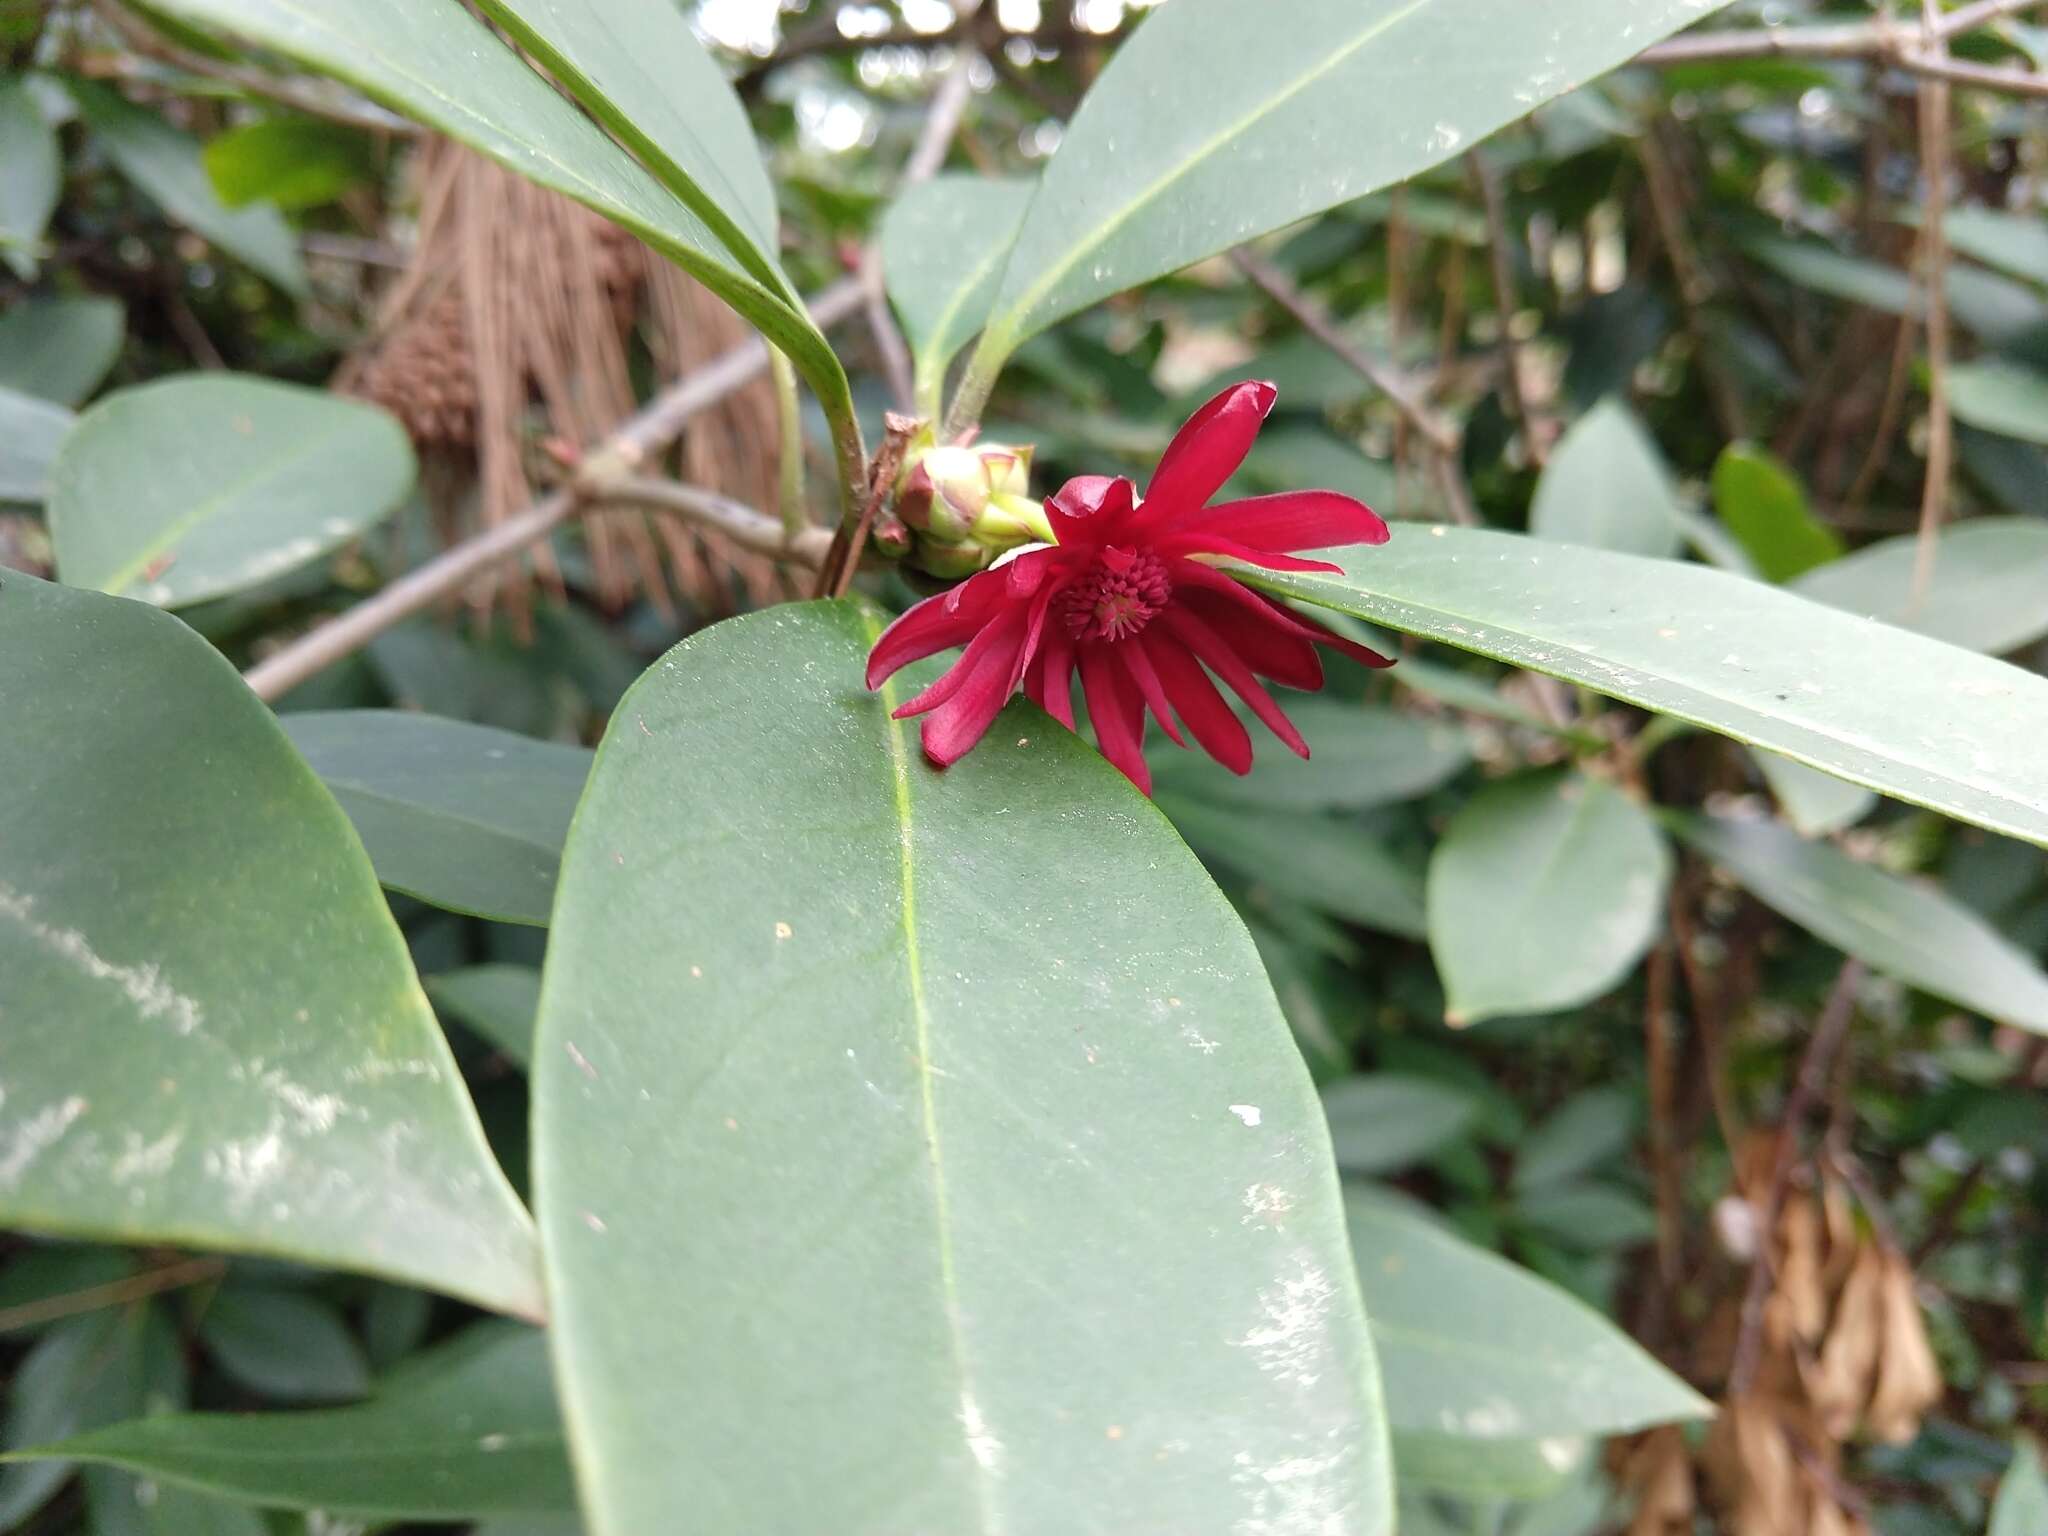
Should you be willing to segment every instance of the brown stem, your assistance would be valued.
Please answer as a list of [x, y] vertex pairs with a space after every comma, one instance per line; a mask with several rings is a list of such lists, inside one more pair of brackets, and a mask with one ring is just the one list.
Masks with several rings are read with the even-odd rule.
[[216, 1258], [197, 1258], [179, 1261], [120, 1280], [0, 1310], [0, 1334], [107, 1307], [126, 1304], [162, 1292], [215, 1279], [226, 1272], [226, 1261]]
[[[1951, 162], [1949, 87], [1945, 82], [1929, 81], [1919, 89], [1920, 154], [1925, 188], [1921, 241], [1925, 275], [1927, 352], [1929, 375], [1929, 432], [1927, 460], [1910, 594], [1906, 612], [1909, 616], [1923, 604], [1934, 570], [1937, 533], [1945, 515], [1954, 448], [1954, 425], [1949, 409], [1950, 324], [1946, 290], [1947, 250], [1945, 223]], [[1937, 0], [1923, 0], [1928, 47], [1939, 55], [1946, 52]]]
[[1471, 179], [1480, 195], [1488, 234], [1490, 271], [1501, 330], [1500, 345], [1504, 368], [1504, 398], [1511, 418], [1521, 433], [1530, 464], [1540, 469], [1547, 460], [1548, 444], [1536, 421], [1525, 389], [1519, 346], [1513, 334], [1513, 320], [1519, 307], [1514, 280], [1504, 196], [1498, 176], [1485, 155], [1476, 149], [1466, 156]]

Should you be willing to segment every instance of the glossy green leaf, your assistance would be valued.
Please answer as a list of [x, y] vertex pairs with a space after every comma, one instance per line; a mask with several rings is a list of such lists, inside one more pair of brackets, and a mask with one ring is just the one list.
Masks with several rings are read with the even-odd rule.
[[[550, 946], [534, 1065], [536, 1182], [554, 1308], [553, 1343], [592, 1536], [676, 1529], [993, 1532], [1067, 1528], [1080, 1510], [1101, 1530], [1251, 1528], [1305, 1508], [1360, 1534], [1391, 1527], [1381, 1407], [1319, 1107], [1246, 932], [1156, 811], [1082, 741], [1027, 705], [1012, 706], [968, 758], [939, 774], [860, 676], [880, 621], [846, 604], [777, 608], [694, 635], [651, 670], [616, 712], [570, 838]], [[709, 703], [744, 687], [752, 706], [736, 713]]]
[[1386, 1072], [1342, 1078], [1324, 1090], [1323, 1103], [1338, 1166], [1343, 1172], [1372, 1175], [1395, 1171], [1421, 1161], [1458, 1138], [1471, 1126], [1483, 1105], [1476, 1096], [1438, 1080], [1417, 1075]]
[[1638, 418], [1619, 400], [1603, 401], [1573, 426], [1556, 446], [1538, 482], [1530, 514], [1530, 533], [1563, 543], [1613, 549], [1646, 556], [1676, 555], [1682, 540], [1675, 487], [1659, 449]]
[[1389, 1418], [1396, 1431], [1445, 1433], [1480, 1441], [1618, 1434], [1660, 1423], [1708, 1416], [1710, 1406], [1606, 1319], [1558, 1288], [1370, 1190], [1352, 1190], [1345, 1199], [1352, 1241], [1386, 1387]]
[[1497, 532], [1402, 524], [1386, 547], [1334, 551], [1342, 575], [1241, 572], [1254, 585], [1571, 681], [1765, 747], [1906, 801], [2048, 845], [2048, 767], [2036, 722], [2048, 716], [2048, 679], [1926, 638], [1829, 609], [1783, 590], [1695, 565], [1564, 546]]
[[1952, 370], [1949, 378], [1950, 404], [1957, 419], [1978, 429], [2038, 444], [2048, 444], [2048, 373], [2014, 362], [1992, 359], [1959, 365]]
[[164, 214], [265, 276], [293, 297], [305, 297], [309, 287], [293, 233], [275, 206], [257, 205], [231, 209], [222, 202], [207, 175], [199, 143], [148, 109], [132, 104], [109, 87], [76, 80], [67, 86], [100, 145], [125, 177], [162, 208]]
[[883, 267], [889, 293], [914, 357], [919, 410], [935, 415], [946, 370], [954, 356], [983, 326], [1035, 182], [965, 175], [942, 175], [907, 188], [883, 216], [880, 232]]
[[37, 298], [22, 300], [0, 317], [0, 388], [74, 407], [97, 387], [117, 358], [126, 329], [121, 303], [101, 297]]
[[0, 386], [0, 501], [41, 502], [47, 494], [50, 468], [59, 446], [77, 420], [70, 410], [37, 397]]
[[437, 1010], [484, 1037], [511, 1059], [525, 1066], [531, 1061], [533, 1034], [539, 1006], [540, 972], [532, 967], [507, 963], [492, 963], [461, 968], [424, 978], [426, 989]]
[[[333, 0], [316, 8], [296, 0], [157, 0], [158, 8], [181, 20], [223, 28], [349, 83], [367, 95], [624, 226], [689, 271], [789, 356], [834, 419], [850, 429], [851, 403], [844, 375], [827, 342], [784, 288], [765, 284], [727, 249], [720, 236], [461, 5], [401, 0]], [[566, 63], [581, 59], [593, 74], [632, 52], [585, 53], [605, 43], [604, 20], [611, 13], [581, 6], [563, 13], [590, 21], [591, 35], [571, 43], [556, 35], [549, 47]], [[692, 68], [665, 31], [663, 42], [640, 66], [674, 70]], [[640, 125], [650, 131], [674, 113], [696, 114], [701, 108], [679, 96]], [[634, 26], [668, 27], [667, 7], [643, 6]], [[493, 5], [508, 24], [515, 20], [509, 0]], [[537, 0], [520, 14], [553, 15]], [[677, 92], [677, 76], [652, 77]]]
[[1871, 790], [1767, 750], [1753, 749], [1752, 755], [1764, 779], [1788, 821], [1806, 837], [1823, 836], [1857, 823], [1874, 809], [1879, 797]]
[[48, 221], [56, 206], [61, 186], [61, 162], [57, 137], [24, 83], [18, 78], [0, 77], [0, 258], [24, 277], [33, 272]]
[[111, 393], [85, 413], [62, 445], [50, 473], [49, 520], [60, 574], [66, 582], [173, 608], [231, 593], [296, 568], [352, 539], [393, 511], [411, 490], [416, 470], [411, 446], [398, 422], [380, 409], [322, 391], [240, 375], [194, 373]]
[[383, 885], [441, 907], [505, 921], [544, 925], [548, 920], [563, 840], [592, 763], [590, 751], [458, 721], [394, 710], [294, 712], [281, 720], [288, 736], [349, 814]]
[[2048, 1034], [2048, 975], [1975, 913], [1932, 885], [1913, 881], [1851, 858], [1826, 843], [1807, 842], [1775, 823], [1673, 815], [1670, 823], [1689, 844], [1722, 866], [1751, 893], [1782, 916], [1878, 970], [1999, 1022]]
[[212, 137], [203, 148], [202, 161], [212, 187], [225, 205], [233, 209], [260, 202], [293, 211], [326, 205], [351, 188], [376, 178], [377, 162], [368, 137], [360, 131], [309, 117], [274, 117], [240, 124]]
[[2021, 1440], [2016, 1446], [2011, 1464], [2000, 1483], [1991, 1514], [1988, 1536], [2038, 1536], [2048, 1529], [2048, 1477], [2044, 1477], [2040, 1456], [2031, 1441]]
[[120, 1423], [44, 1449], [46, 1454], [121, 1468], [169, 1483], [269, 1506], [315, 1510], [370, 1520], [459, 1520], [488, 1515], [574, 1511], [575, 1503], [543, 1338], [536, 1330], [483, 1323], [412, 1362], [364, 1405], [269, 1414], [172, 1414]]
[[1309, 760], [1278, 752], [1261, 754], [1251, 775], [1238, 776], [1200, 753], [1166, 749], [1154, 755], [1155, 782], [1161, 789], [1224, 805], [1241, 804], [1291, 810], [1357, 809], [1415, 798], [1441, 785], [1472, 761], [1469, 735], [1456, 722], [1325, 696], [1287, 699], [1286, 709], [1312, 747]]
[[1536, 7], [1519, 0], [1302, 0], [1279, 26], [1265, 8], [1232, 0], [1181, 0], [1155, 14], [1118, 49], [1064, 132], [1011, 253], [976, 367], [988, 373], [1023, 340], [1093, 302], [1442, 163], [1541, 104], [1620, 64], [1654, 41], [1717, 9], [1721, 0], [1640, 0], [1620, 27], [1605, 0], [1556, 0]]
[[1883, 540], [1806, 574], [1795, 583], [1795, 590], [1812, 599], [1973, 650], [1994, 654], [2009, 653], [2048, 633], [2048, 521], [2036, 516], [1981, 517], [1946, 527], [1937, 536], [1934, 560], [1924, 595], [1914, 601], [1918, 536], [1902, 535]]
[[231, 1287], [214, 1296], [200, 1319], [200, 1339], [223, 1370], [243, 1384], [269, 1398], [290, 1402], [342, 1401], [365, 1396], [369, 1389], [369, 1364], [336, 1308], [315, 1297], [283, 1291], [246, 1290]]
[[1660, 931], [1671, 858], [1656, 824], [1640, 805], [1605, 780], [1569, 773], [1541, 773], [1500, 782], [1480, 791], [1453, 817], [1431, 861], [1427, 891], [1429, 940], [1445, 990], [1447, 1019], [1459, 1026], [1502, 1015], [1557, 1011], [1587, 1002], [1612, 989], [1631, 971]]
[[0, 649], [15, 670], [0, 747], [0, 971], [8, 980], [6, 1100], [0, 1106], [0, 1225], [28, 1230], [264, 1253], [404, 1279], [520, 1314], [540, 1311], [530, 1225], [491, 1158], [394, 923], [348, 822], [228, 663], [180, 622], [150, 607], [8, 574], [0, 577]]
[[1182, 835], [1199, 855], [1271, 890], [1366, 927], [1410, 938], [1423, 938], [1426, 928], [1421, 875], [1396, 859], [1365, 829], [1339, 817], [1221, 805], [1161, 791], [1157, 799]]
[[1711, 486], [1715, 512], [1753, 562], [1760, 576], [1781, 583], [1841, 556], [1844, 547], [1838, 535], [1813, 515], [1800, 482], [1779, 460], [1754, 444], [1736, 443], [1723, 450], [1712, 469]]
[[1513, 1182], [1516, 1190], [1525, 1191], [1573, 1179], [1620, 1153], [1634, 1137], [1637, 1095], [1619, 1088], [1603, 1087], [1581, 1091], [1561, 1105], [1523, 1138], [1517, 1147]]

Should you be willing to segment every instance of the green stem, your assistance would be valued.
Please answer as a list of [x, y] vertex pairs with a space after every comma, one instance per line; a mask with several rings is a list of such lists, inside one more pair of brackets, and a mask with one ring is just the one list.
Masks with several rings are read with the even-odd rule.
[[788, 357], [772, 345], [769, 349], [770, 368], [778, 407], [780, 513], [785, 534], [792, 539], [807, 525], [804, 490], [804, 454], [802, 413], [796, 373]]
[[1005, 333], [990, 331], [983, 334], [958, 385], [939, 440], [945, 442], [955, 441], [961, 433], [978, 425], [1001, 369], [1012, 348]]

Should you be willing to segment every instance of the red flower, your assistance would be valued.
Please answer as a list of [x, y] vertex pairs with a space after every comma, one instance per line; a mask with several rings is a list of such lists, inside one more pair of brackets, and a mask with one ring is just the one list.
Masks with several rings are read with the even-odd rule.
[[1071, 679], [1078, 668], [1096, 738], [1104, 755], [1148, 794], [1151, 780], [1142, 751], [1147, 710], [1172, 740], [1185, 747], [1181, 726], [1216, 760], [1242, 775], [1253, 763], [1249, 733], [1209, 676], [1225, 682], [1288, 747], [1306, 759], [1310, 749], [1258, 678], [1305, 690], [1320, 689], [1324, 678], [1316, 644], [1331, 645], [1374, 667], [1391, 662], [1238, 583], [1209, 561], [1218, 556], [1274, 570], [1336, 571], [1334, 564], [1294, 558], [1292, 551], [1388, 540], [1386, 524], [1363, 504], [1331, 491], [1311, 490], [1205, 505], [1244, 459], [1277, 394], [1271, 383], [1248, 382], [1225, 389], [1197, 412], [1172, 440], [1141, 501], [1127, 478], [1085, 475], [1071, 480], [1045, 504], [1056, 544], [1032, 546], [907, 611], [878, 639], [867, 664], [870, 690], [907, 664], [965, 641], [966, 651], [936, 682], [894, 712], [897, 719], [921, 714], [924, 753], [939, 767], [955, 762], [979, 740], [1020, 683], [1032, 699], [1072, 730]]

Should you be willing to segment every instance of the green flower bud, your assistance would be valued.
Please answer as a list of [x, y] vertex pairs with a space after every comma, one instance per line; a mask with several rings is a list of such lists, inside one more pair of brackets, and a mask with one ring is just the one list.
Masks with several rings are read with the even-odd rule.
[[947, 580], [963, 578], [985, 568], [995, 557], [996, 551], [977, 543], [958, 543], [933, 540], [929, 535], [919, 533], [911, 558], [912, 563], [932, 576]]

